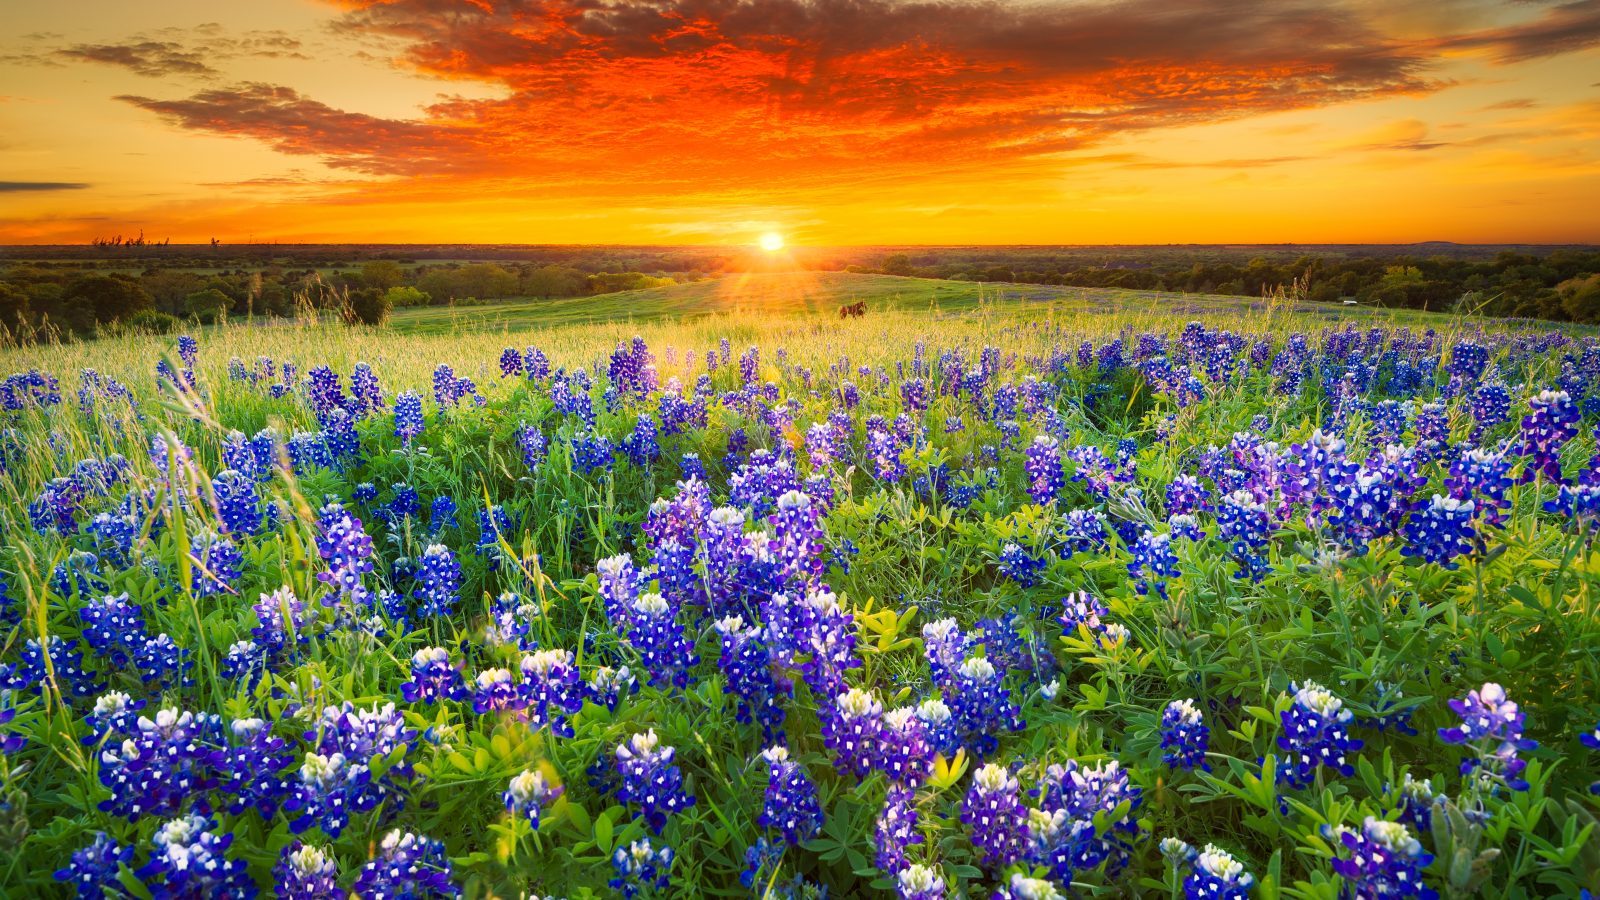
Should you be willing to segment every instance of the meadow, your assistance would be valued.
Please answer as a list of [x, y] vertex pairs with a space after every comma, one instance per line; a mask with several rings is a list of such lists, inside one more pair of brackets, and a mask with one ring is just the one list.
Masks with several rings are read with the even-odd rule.
[[[1591, 541], [1600, 507], [1600, 341], [1583, 331], [1427, 315], [1049, 286], [1021, 290], [836, 273], [811, 292], [754, 276], [570, 302], [400, 312], [388, 328], [281, 322], [0, 350], [0, 513], [9, 539], [0, 555], [0, 894], [15, 897], [844, 897], [1533, 898], [1600, 892], [1600, 558]], [[842, 297], [870, 299], [865, 319], [838, 320]]]

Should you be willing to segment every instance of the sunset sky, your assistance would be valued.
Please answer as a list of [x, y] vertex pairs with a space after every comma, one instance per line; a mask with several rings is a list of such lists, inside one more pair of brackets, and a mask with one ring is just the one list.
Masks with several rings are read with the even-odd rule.
[[1470, 0], [995, 2], [988, 0], [514, 0], [73, 0], [7, 5], [0, 45], [0, 243], [73, 243], [121, 232], [160, 240], [586, 243], [745, 243], [770, 230], [800, 244], [1291, 242], [1600, 242], [1600, 0], [1559, 3]]

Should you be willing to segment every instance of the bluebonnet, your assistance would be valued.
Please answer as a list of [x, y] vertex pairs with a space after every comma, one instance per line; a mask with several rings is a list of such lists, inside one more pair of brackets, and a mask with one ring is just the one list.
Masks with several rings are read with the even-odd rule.
[[414, 595], [418, 615], [425, 617], [448, 617], [453, 613], [461, 587], [461, 572], [460, 565], [453, 552], [442, 544], [432, 544], [427, 547], [419, 561], [417, 579]]
[[128, 592], [115, 595], [107, 595], [83, 603], [77, 610], [82, 626], [81, 637], [97, 655], [114, 669], [126, 668], [148, 637], [142, 607], [132, 602]]
[[1003, 882], [1001, 888], [994, 893], [993, 900], [1065, 900], [1065, 897], [1053, 882], [1046, 879], [1030, 877], [1019, 873], [1013, 873], [1007, 881]]
[[788, 750], [782, 746], [773, 746], [762, 752], [762, 757], [769, 766], [768, 784], [765, 791], [763, 808], [758, 821], [762, 826], [775, 829], [792, 845], [810, 840], [820, 832], [823, 822], [823, 813], [818, 799], [816, 787], [802, 766], [789, 758]]
[[[345, 774], [348, 791], [345, 796], [354, 812], [370, 811], [381, 803], [391, 812], [400, 810], [406, 801], [403, 787], [414, 777], [415, 765], [409, 755], [416, 745], [419, 733], [405, 725], [405, 718], [392, 703], [360, 709], [347, 701], [338, 706], [324, 706], [312, 729], [305, 732], [306, 740], [315, 742], [314, 751], [325, 760], [341, 756], [350, 762]], [[367, 767], [376, 756], [385, 758], [387, 765], [383, 775], [371, 778]], [[323, 810], [308, 810], [308, 814], [320, 814]]]
[[1161, 747], [1165, 752], [1163, 759], [1168, 766], [1174, 768], [1193, 769], [1198, 767], [1210, 772], [1210, 765], [1204, 759], [1209, 746], [1210, 729], [1205, 725], [1202, 713], [1190, 699], [1172, 701], [1165, 709], [1161, 721]]
[[933, 759], [936, 749], [929, 737], [929, 723], [919, 716], [916, 707], [898, 707], [885, 713], [882, 720], [879, 766], [891, 781], [914, 787], [919, 786], [931, 772]]
[[1363, 741], [1349, 737], [1349, 726], [1354, 714], [1343, 707], [1343, 702], [1321, 685], [1309, 681], [1299, 685], [1291, 685], [1293, 700], [1291, 706], [1280, 714], [1282, 733], [1278, 739], [1278, 747], [1288, 755], [1286, 764], [1279, 769], [1279, 774], [1291, 786], [1304, 787], [1310, 784], [1320, 768], [1326, 767], [1347, 778], [1354, 773], [1354, 767], [1347, 758], [1347, 754], [1361, 748]]
[[1522, 476], [1524, 481], [1531, 481], [1540, 476], [1559, 483], [1563, 480], [1560, 465], [1560, 449], [1577, 434], [1581, 413], [1567, 392], [1544, 390], [1529, 400], [1531, 412], [1521, 422], [1521, 451], [1526, 460]]
[[1009, 690], [1004, 686], [1003, 675], [986, 657], [973, 657], [966, 660], [957, 671], [951, 695], [947, 699], [957, 726], [964, 734], [964, 743], [973, 753], [981, 758], [994, 752], [998, 745], [997, 734], [1004, 731], [1020, 731], [1024, 726], [1018, 707], [1012, 702]]
[[357, 419], [363, 418], [369, 413], [384, 406], [382, 390], [377, 378], [370, 365], [365, 362], [357, 362], [354, 366], [351, 377], [352, 395], [346, 406], [353, 417]]
[[1433, 900], [1440, 895], [1424, 883], [1422, 871], [1433, 859], [1410, 833], [1405, 825], [1367, 816], [1360, 831], [1341, 827], [1337, 832], [1342, 849], [1350, 855], [1334, 857], [1331, 866], [1344, 882], [1340, 897], [1350, 900], [1365, 898], [1416, 898], [1420, 900]]
[[208, 597], [226, 593], [235, 593], [233, 585], [241, 577], [243, 557], [235, 544], [227, 537], [211, 533], [196, 534], [191, 546], [191, 589], [198, 597]]
[[781, 740], [785, 712], [783, 704], [793, 693], [792, 685], [780, 680], [773, 673], [771, 655], [766, 643], [763, 629], [745, 624], [742, 617], [735, 615], [716, 620], [715, 627], [722, 641], [719, 667], [725, 676], [728, 689], [737, 699], [736, 720], [742, 723], [759, 722], [767, 739]]
[[150, 860], [135, 872], [156, 899], [207, 897], [254, 898], [258, 892], [243, 860], [228, 858], [227, 852], [233, 841], [232, 833], [216, 833], [215, 824], [208, 816], [193, 814], [173, 819], [163, 824], [153, 836]]
[[254, 808], [264, 819], [271, 820], [293, 788], [285, 773], [293, 763], [293, 755], [287, 750], [287, 742], [273, 734], [270, 723], [261, 718], [235, 720], [230, 725], [231, 738], [222, 749], [215, 751], [212, 760], [218, 774], [218, 791], [229, 799], [225, 807], [230, 814], [239, 815]]
[[325, 900], [341, 896], [337, 883], [338, 873], [334, 860], [322, 848], [296, 840], [284, 848], [273, 870], [273, 882], [276, 896], [281, 900]]
[[1237, 577], [1246, 577], [1258, 583], [1269, 569], [1264, 551], [1270, 535], [1270, 523], [1265, 506], [1259, 502], [1247, 491], [1239, 490], [1230, 493], [1218, 503], [1216, 515], [1220, 536], [1229, 541], [1230, 552], [1238, 566]]
[[671, 815], [695, 805], [696, 798], [684, 791], [681, 771], [675, 762], [675, 748], [660, 743], [653, 728], [645, 732], [636, 734], [616, 749], [616, 767], [621, 779], [618, 794], [618, 800], [638, 807], [647, 824], [658, 835]]
[[897, 873], [895, 886], [900, 900], [942, 900], [946, 895], [946, 883], [939, 870], [920, 864], [911, 864]]
[[1068, 558], [1076, 553], [1102, 549], [1107, 544], [1108, 534], [1105, 524], [1104, 514], [1097, 510], [1075, 509], [1066, 513], [1061, 526], [1061, 554]]
[[627, 667], [613, 668], [606, 665], [594, 670], [585, 686], [585, 694], [588, 699], [614, 713], [624, 694], [631, 692], [636, 681]]
[[111, 791], [111, 796], [99, 804], [102, 811], [136, 822], [146, 815], [165, 816], [177, 814], [215, 784], [214, 750], [222, 744], [221, 724], [216, 716], [162, 708], [153, 718], [139, 717], [132, 732], [111, 736], [101, 751], [99, 777], [102, 784]]
[[394, 427], [396, 436], [400, 438], [404, 446], [409, 447], [412, 441], [423, 433], [424, 427], [423, 411], [421, 398], [414, 392], [406, 391], [397, 396], [394, 405]]
[[1520, 776], [1528, 762], [1518, 756], [1519, 752], [1536, 748], [1537, 742], [1523, 737], [1524, 714], [1517, 703], [1509, 699], [1503, 687], [1491, 682], [1469, 692], [1467, 697], [1449, 700], [1449, 706], [1460, 718], [1460, 725], [1438, 730], [1439, 738], [1446, 743], [1465, 746], [1478, 754], [1461, 762], [1461, 774], [1466, 775], [1478, 771], [1485, 777], [1503, 782], [1513, 790], [1526, 790], [1530, 785]]
[[1049, 562], [1044, 558], [1035, 556], [1019, 544], [1009, 541], [1003, 547], [999, 555], [1000, 574], [1024, 588], [1030, 588], [1039, 585], [1041, 575]]
[[645, 593], [635, 599], [628, 620], [627, 640], [641, 655], [645, 672], [652, 686], [685, 688], [689, 683], [691, 670], [698, 662], [692, 643], [685, 635], [683, 625], [679, 622], [677, 605], [659, 593]]
[[53, 633], [42, 646], [38, 638], [27, 638], [19, 660], [16, 664], [0, 664], [0, 689], [43, 695], [56, 690], [68, 703], [97, 695], [101, 689], [94, 673], [84, 669], [82, 654], [75, 639], [67, 640]]
[[131, 845], [123, 846], [104, 832], [97, 832], [92, 842], [87, 846], [73, 852], [68, 865], [54, 872], [54, 878], [72, 887], [80, 900], [108, 900], [126, 896], [117, 874], [124, 867], [131, 867], [136, 848]]
[[915, 804], [915, 791], [904, 784], [891, 783], [886, 791], [885, 802], [874, 824], [875, 865], [886, 873], [895, 873], [905, 868], [908, 862], [907, 848], [925, 842], [917, 828], [919, 817]]
[[571, 440], [572, 456], [572, 463], [574, 470], [583, 475], [591, 475], [596, 469], [611, 470], [616, 446], [607, 438], [589, 431], [583, 431], [573, 435]]
[[309, 642], [311, 623], [304, 606], [291, 587], [284, 585], [270, 594], [260, 594], [258, 602], [252, 606], [260, 624], [250, 630], [252, 635], [264, 655], [275, 657], [291, 654], [299, 647]]
[[[1033, 836], [1030, 854], [1034, 861], [1049, 866], [1057, 880], [1072, 881], [1073, 873], [1103, 866], [1107, 876], [1115, 876], [1129, 861], [1141, 828], [1135, 815], [1142, 802], [1142, 790], [1133, 786], [1127, 772], [1113, 759], [1092, 767], [1082, 767], [1073, 759], [1063, 765], [1048, 765], [1040, 786], [1040, 816], [1030, 816], [1030, 823], [1050, 827]], [[1109, 823], [1103, 832], [1095, 823], [1097, 816], [1111, 813], [1126, 803], [1126, 815]]]
[[189, 674], [193, 667], [189, 651], [177, 645], [168, 635], [163, 633], [144, 640], [135, 657], [135, 666], [140, 677], [146, 686], [157, 692], [181, 686], [190, 687], [194, 683]]
[[331, 838], [337, 838], [348, 825], [351, 812], [367, 812], [376, 805], [376, 793], [370, 790], [371, 775], [367, 765], [360, 761], [353, 761], [340, 752], [326, 754], [311, 752], [306, 754], [298, 772], [298, 780], [292, 787], [283, 807], [291, 816], [290, 827], [296, 834], [317, 826]]
[[502, 378], [509, 377], [518, 377], [522, 375], [524, 370], [524, 364], [522, 355], [516, 348], [507, 347], [502, 352], [499, 358], [499, 367]]
[[456, 701], [466, 699], [467, 693], [460, 670], [451, 663], [449, 651], [441, 647], [426, 647], [415, 652], [411, 659], [411, 679], [400, 686], [401, 696], [409, 703], [433, 703], [443, 701]]
[[1054, 504], [1065, 484], [1058, 441], [1049, 435], [1042, 434], [1036, 436], [1032, 445], [1027, 449], [1024, 469], [1028, 479], [1028, 493], [1035, 503], [1048, 507]]
[[859, 688], [851, 688], [836, 697], [830, 708], [819, 711], [825, 745], [834, 755], [834, 764], [840, 773], [853, 775], [860, 781], [877, 766], [880, 756], [883, 707], [874, 694]]
[[358, 608], [365, 605], [370, 594], [363, 583], [363, 577], [373, 571], [373, 540], [364, 532], [361, 521], [338, 507], [325, 507], [320, 518], [321, 529], [317, 541], [317, 548], [328, 569], [315, 575], [318, 581], [333, 588], [334, 592], [322, 598], [323, 605], [331, 608], [345, 602]]
[[1164, 599], [1167, 595], [1166, 580], [1179, 574], [1177, 557], [1171, 548], [1170, 534], [1159, 534], [1149, 529], [1144, 529], [1131, 548], [1132, 557], [1127, 566], [1128, 573], [1133, 578], [1135, 591], [1141, 595], [1149, 593], [1152, 589]]
[[1184, 883], [1185, 900], [1247, 900], [1256, 879], [1232, 855], [1210, 843], [1193, 858], [1193, 868]]
[[613, 876], [608, 885], [621, 892], [627, 900], [641, 895], [652, 896], [659, 892], [666, 891], [670, 883], [670, 875], [675, 856], [671, 847], [663, 844], [659, 847], [653, 846], [648, 837], [632, 842], [626, 847], [618, 846], [613, 855]]
[[524, 655], [520, 661], [520, 706], [530, 726], [536, 730], [548, 725], [556, 737], [572, 737], [574, 733], [567, 719], [582, 708], [585, 693], [573, 652], [562, 649], [543, 649]]
[[1472, 501], [1474, 518], [1487, 524], [1497, 526], [1502, 524], [1511, 505], [1507, 493], [1514, 483], [1511, 475], [1512, 461], [1504, 451], [1492, 452], [1475, 448], [1464, 451], [1452, 464], [1445, 486], [1452, 498]]
[[378, 855], [363, 866], [353, 886], [354, 894], [361, 897], [380, 898], [404, 898], [408, 900], [437, 900], [462, 896], [452, 880], [452, 867], [442, 843], [423, 836], [395, 829], [389, 832], [381, 842]]
[[511, 779], [503, 798], [507, 810], [515, 817], [526, 819], [536, 831], [539, 827], [541, 812], [557, 799], [564, 791], [564, 787], [551, 784], [542, 771], [526, 769]]
[[522, 454], [525, 465], [531, 470], [537, 469], [539, 463], [543, 461], [548, 451], [548, 440], [536, 425], [524, 425], [517, 433], [517, 441]]
[[973, 776], [972, 785], [963, 803], [960, 818], [967, 828], [974, 847], [982, 853], [983, 864], [996, 869], [1007, 866], [1020, 859], [1027, 837], [1026, 812], [1019, 798], [1019, 783], [1005, 767], [995, 763], [989, 763], [978, 769]]
[[1472, 523], [1475, 515], [1475, 501], [1443, 497], [1436, 493], [1429, 501], [1416, 501], [1405, 526], [1406, 545], [1402, 549], [1403, 555], [1419, 557], [1424, 561], [1436, 563], [1447, 569], [1457, 568], [1456, 558], [1472, 550], [1472, 541], [1478, 534]]

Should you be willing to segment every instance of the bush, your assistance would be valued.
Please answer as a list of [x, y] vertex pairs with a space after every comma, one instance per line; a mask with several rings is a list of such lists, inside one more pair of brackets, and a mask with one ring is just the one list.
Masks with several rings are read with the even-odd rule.
[[176, 317], [167, 313], [151, 309], [146, 309], [135, 313], [122, 323], [123, 327], [132, 333], [157, 335], [168, 334], [177, 331], [180, 323]]
[[390, 305], [387, 293], [372, 288], [352, 292], [349, 296], [349, 308], [353, 320], [351, 324], [357, 322], [369, 325], [379, 325], [387, 320], [390, 310]]
[[415, 287], [409, 286], [396, 286], [388, 289], [384, 296], [385, 300], [391, 308], [401, 308], [427, 306], [431, 301], [431, 295]]

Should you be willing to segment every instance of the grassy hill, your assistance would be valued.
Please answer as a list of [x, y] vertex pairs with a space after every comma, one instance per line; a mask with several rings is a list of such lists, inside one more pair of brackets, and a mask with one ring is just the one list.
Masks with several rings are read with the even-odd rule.
[[[1247, 312], [1266, 305], [1260, 298], [1202, 296], [1146, 291], [1017, 284], [988, 284], [890, 276], [828, 272], [734, 274], [706, 281], [582, 298], [512, 300], [475, 306], [397, 309], [390, 323], [395, 330], [410, 333], [444, 333], [474, 329], [514, 331], [570, 324], [686, 318], [721, 315], [794, 316], [834, 316], [841, 305], [865, 300], [869, 311], [926, 311], [938, 315], [968, 313], [984, 308], [1020, 314], [1022, 307], [1043, 314], [1054, 312], [1128, 312], [1166, 314]], [[1345, 310], [1326, 308], [1329, 313], [1343, 314]]]

